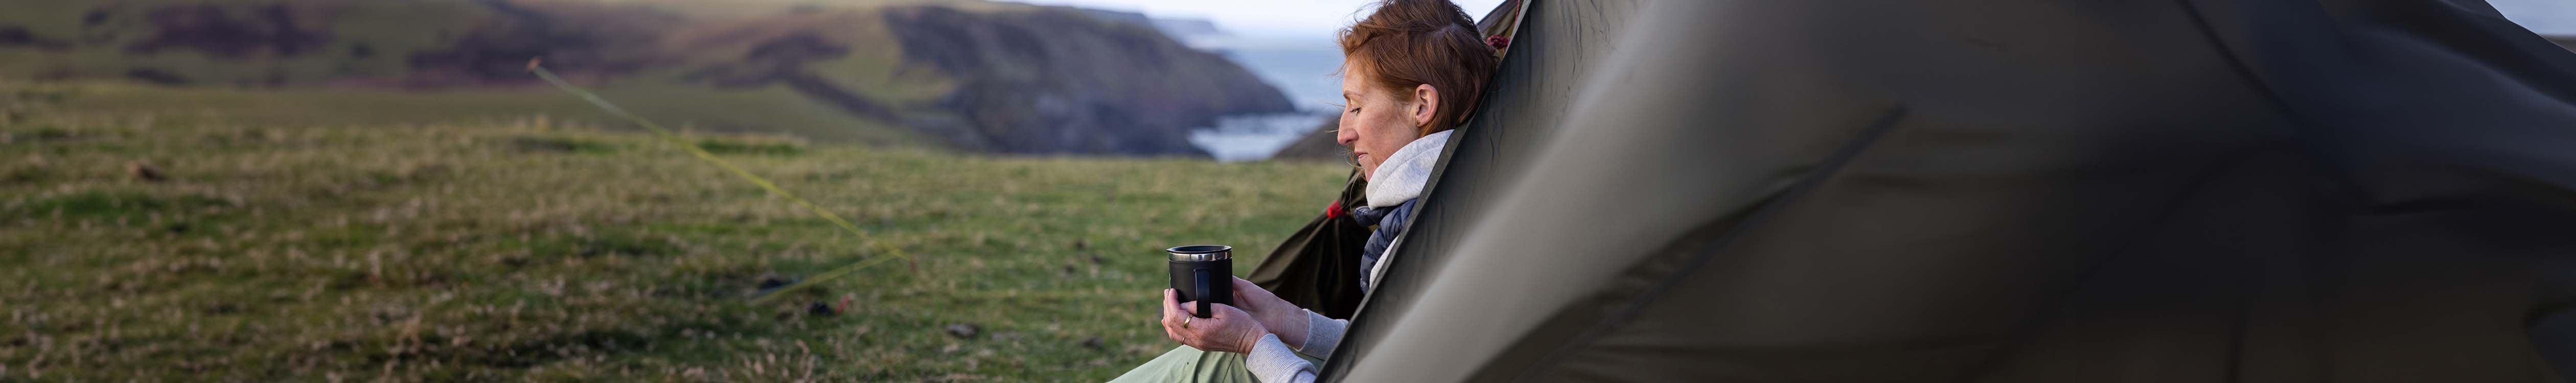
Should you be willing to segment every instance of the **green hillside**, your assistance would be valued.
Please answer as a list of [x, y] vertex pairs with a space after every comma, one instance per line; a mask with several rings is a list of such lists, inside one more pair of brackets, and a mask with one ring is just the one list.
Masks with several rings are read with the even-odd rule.
[[[180, 116], [208, 122], [273, 127], [337, 127], [346, 126], [401, 127], [429, 124], [486, 123], [542, 116], [564, 122], [620, 128], [611, 117], [579, 99], [551, 89], [464, 90], [433, 92], [357, 92], [322, 89], [239, 89], [204, 87], [161, 87], [123, 83], [76, 82], [53, 85], [72, 97], [53, 108], [93, 114]], [[919, 142], [918, 136], [846, 114], [781, 87], [712, 92], [697, 90], [657, 91], [652, 87], [612, 86], [598, 91], [649, 118], [698, 131], [775, 133], [824, 142], [906, 146]]]
[[923, 145], [985, 152], [1200, 155], [1186, 140], [1187, 129], [1211, 125], [1217, 116], [1292, 110], [1284, 95], [1218, 55], [1188, 49], [1145, 26], [1102, 20], [1075, 9], [973, 1], [889, 1], [477, 0], [473, 1], [123, 0], [84, 2], [0, 0], [10, 12], [0, 13], [0, 79], [69, 83], [123, 82], [175, 90], [168, 106], [192, 109], [250, 107], [244, 114], [282, 123], [437, 123], [539, 112], [577, 121], [607, 121], [556, 98], [522, 68], [530, 58], [541, 58], [555, 71], [615, 98], [653, 104], [640, 113], [712, 131], [781, 133], [825, 141]]
[[[0, 381], [1100, 381], [1173, 346], [1152, 323], [1164, 268], [1155, 248], [1191, 242], [1263, 248], [1290, 233], [1328, 199], [1346, 170], [1332, 164], [1219, 163], [1174, 159], [995, 158], [921, 149], [821, 142], [773, 135], [701, 134], [691, 140], [857, 223], [877, 240], [919, 256], [848, 275], [773, 304], [748, 303], [758, 289], [873, 256], [866, 243], [647, 134], [491, 110], [569, 108], [530, 94], [459, 97], [454, 109], [405, 111], [430, 119], [457, 112], [485, 122], [384, 125], [377, 113], [350, 113], [327, 125], [275, 125], [258, 122], [298, 105], [361, 109], [412, 95], [344, 97], [315, 93], [0, 83], [0, 259], [0, 369]], [[203, 109], [147, 107], [168, 100], [202, 101]]]

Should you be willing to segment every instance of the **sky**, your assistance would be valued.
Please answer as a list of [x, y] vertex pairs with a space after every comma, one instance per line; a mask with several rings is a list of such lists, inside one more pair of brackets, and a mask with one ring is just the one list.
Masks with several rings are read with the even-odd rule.
[[2544, 34], [2567, 35], [2576, 35], [2576, 0], [2488, 0], [2490, 4], [2509, 19], [2535, 32]]
[[[1016, 0], [1029, 3], [1072, 5], [1096, 8], [1138, 11], [1160, 18], [1200, 18], [1210, 20], [1232, 33], [1259, 36], [1328, 35], [1361, 16], [1355, 12], [1373, 0]], [[2544, 34], [2576, 35], [2576, 0], [2487, 0], [2508, 18], [2525, 27]], [[1480, 17], [1503, 0], [1454, 0], [1473, 17]]]

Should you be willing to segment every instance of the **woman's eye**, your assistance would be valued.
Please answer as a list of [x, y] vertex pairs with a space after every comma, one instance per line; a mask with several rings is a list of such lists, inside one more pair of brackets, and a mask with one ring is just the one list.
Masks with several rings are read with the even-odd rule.
[[1346, 111], [1346, 113], [1356, 113], [1360, 111], [1360, 108], [1351, 108]]

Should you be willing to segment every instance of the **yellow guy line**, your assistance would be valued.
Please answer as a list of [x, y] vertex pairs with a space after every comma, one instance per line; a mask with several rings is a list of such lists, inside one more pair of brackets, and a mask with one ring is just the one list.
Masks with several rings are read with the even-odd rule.
[[852, 272], [896, 259], [911, 260], [910, 254], [877, 241], [852, 223], [811, 202], [793, 195], [765, 179], [755, 175], [699, 147], [660, 125], [632, 114], [600, 97], [566, 82], [541, 66], [539, 60], [532, 59], [526, 68], [545, 81], [562, 90], [577, 95], [597, 107], [648, 129], [663, 139], [683, 148], [697, 157], [712, 163], [745, 180], [760, 186], [771, 194], [791, 201], [856, 236], [863, 242], [876, 245], [884, 256], [872, 257], [816, 275], [791, 285], [780, 288], [754, 299], [755, 303], [766, 302], [784, 294], [839, 277]]

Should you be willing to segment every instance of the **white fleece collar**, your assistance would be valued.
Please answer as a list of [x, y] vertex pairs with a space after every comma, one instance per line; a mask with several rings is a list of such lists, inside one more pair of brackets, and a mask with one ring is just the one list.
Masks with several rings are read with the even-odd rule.
[[1446, 141], [1453, 130], [1444, 130], [1414, 140], [1386, 158], [1371, 176], [1365, 191], [1366, 198], [1372, 208], [1394, 206], [1418, 197], [1426, 186], [1432, 171], [1445, 148]]

